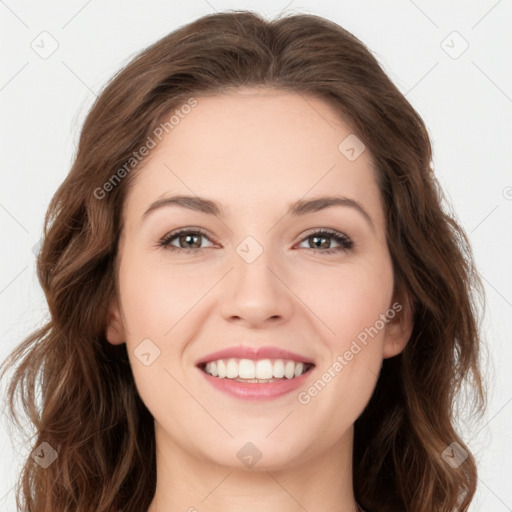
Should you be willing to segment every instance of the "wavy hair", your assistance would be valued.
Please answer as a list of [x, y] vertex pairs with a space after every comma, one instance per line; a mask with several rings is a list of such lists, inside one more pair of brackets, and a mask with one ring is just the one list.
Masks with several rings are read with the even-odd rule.
[[[481, 348], [479, 306], [484, 304], [483, 286], [475, 268], [468, 238], [447, 207], [433, 172], [431, 140], [422, 119], [384, 72], [376, 59], [359, 39], [332, 21], [310, 14], [290, 14], [269, 21], [250, 11], [228, 11], [204, 16], [170, 33], [139, 53], [107, 83], [86, 117], [71, 170], [52, 198], [45, 218], [43, 244], [37, 260], [37, 274], [49, 307], [49, 320], [19, 344], [2, 364], [2, 377], [12, 368], [7, 393], [9, 412], [20, 426], [19, 413], [26, 415], [32, 428], [31, 451], [45, 442], [57, 451], [57, 461], [44, 469], [28, 455], [17, 484], [16, 505], [25, 512], [140, 512], [148, 509], [156, 488], [156, 462], [153, 418], [141, 400], [134, 383], [125, 345], [113, 346], [105, 338], [107, 307], [116, 293], [116, 260], [124, 197], [135, 173], [141, 171], [134, 157], [175, 109], [192, 98], [246, 86], [264, 86], [325, 100], [370, 150], [376, 164], [377, 178], [385, 209], [387, 241], [393, 264], [397, 294], [407, 298], [413, 308], [414, 329], [408, 344], [401, 354], [384, 361], [374, 394], [354, 427], [354, 488], [356, 499], [367, 512], [442, 512], [467, 511], [477, 486], [476, 460], [457, 431], [457, 400], [464, 389], [470, 393], [468, 405], [482, 413], [487, 403], [480, 358]], [[454, 469], [443, 459], [442, 452], [454, 441], [469, 454], [461, 465]]]

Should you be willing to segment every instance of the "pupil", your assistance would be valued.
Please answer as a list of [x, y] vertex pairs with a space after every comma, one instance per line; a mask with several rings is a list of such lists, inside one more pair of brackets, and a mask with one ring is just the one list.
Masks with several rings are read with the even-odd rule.
[[185, 240], [185, 244], [190, 246], [191, 245], [187, 242], [192, 242], [192, 246], [193, 244], [193, 239], [195, 235], [186, 235], [184, 236]]
[[321, 237], [313, 237], [314, 243], [317, 247], [326, 246], [326, 244], [318, 243], [318, 240], [324, 240], [327, 238], [323, 236]]

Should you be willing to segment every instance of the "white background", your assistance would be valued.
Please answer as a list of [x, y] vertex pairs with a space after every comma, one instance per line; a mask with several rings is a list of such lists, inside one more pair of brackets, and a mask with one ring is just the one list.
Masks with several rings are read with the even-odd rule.
[[[481, 425], [463, 434], [479, 463], [480, 474], [478, 492], [470, 512], [512, 512], [512, 444], [509, 437], [512, 425], [512, 375], [507, 370], [512, 357], [510, 326], [512, 315], [512, 281], [509, 270], [512, 251], [512, 69], [512, 0], [450, 1], [397, 0], [393, 1], [261, 1], [190, 0], [186, 2], [70, 0], [65, 2], [0, 0], [1, 65], [0, 69], [1, 147], [0, 225], [1, 233], [0, 288], [0, 359], [4, 359], [17, 343], [42, 322], [46, 312], [44, 298], [36, 278], [33, 248], [41, 236], [44, 214], [51, 197], [70, 168], [82, 122], [97, 93], [120, 67], [145, 47], [184, 24], [206, 14], [227, 9], [251, 9], [272, 17], [281, 11], [320, 14], [340, 24], [366, 43], [389, 75], [426, 122], [432, 139], [437, 176], [470, 238], [487, 293], [487, 309], [484, 324], [484, 336], [490, 357], [486, 371], [490, 389], [488, 412]], [[17, 470], [29, 449], [13, 437], [4, 414], [0, 432], [0, 511], [15, 512], [13, 487]], [[57, 51], [44, 60], [30, 46], [46, 30], [58, 43]], [[463, 49], [464, 39], [470, 47], [457, 58], [451, 58]]]

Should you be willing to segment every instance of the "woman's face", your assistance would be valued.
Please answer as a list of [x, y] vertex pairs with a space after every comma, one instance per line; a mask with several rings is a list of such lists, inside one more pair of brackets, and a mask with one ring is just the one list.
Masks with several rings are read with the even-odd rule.
[[[197, 98], [197, 104], [183, 114], [134, 177], [124, 205], [124, 227], [119, 246], [119, 300], [111, 305], [107, 337], [112, 344], [126, 342], [135, 381], [142, 399], [154, 417], [158, 445], [222, 465], [241, 469], [255, 463], [262, 469], [286, 468], [348, 445], [354, 423], [372, 396], [383, 358], [395, 355], [403, 349], [411, 330], [407, 309], [394, 298], [392, 264], [386, 243], [383, 207], [369, 153], [325, 102], [312, 97], [260, 88], [238, 90], [229, 94]], [[259, 376], [282, 375], [283, 368], [290, 373], [270, 383], [238, 382], [228, 376], [257, 370]], [[300, 379], [288, 378], [302, 367], [288, 361], [315, 363]], [[242, 346], [248, 351], [218, 356], [212, 353]], [[215, 359], [208, 376], [197, 363]], [[189, 201], [166, 201], [175, 196], [189, 196]], [[318, 198], [337, 198], [330, 206]], [[255, 352], [262, 347], [270, 348], [270, 352]]]

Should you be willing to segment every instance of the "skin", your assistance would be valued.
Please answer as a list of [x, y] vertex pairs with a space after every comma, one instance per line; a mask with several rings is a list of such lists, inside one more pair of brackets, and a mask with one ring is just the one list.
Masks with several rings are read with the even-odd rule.
[[[123, 209], [123, 230], [119, 246], [118, 296], [111, 304], [106, 336], [112, 344], [126, 343], [139, 394], [154, 418], [157, 449], [157, 489], [148, 512], [213, 511], [233, 512], [356, 511], [352, 485], [353, 425], [372, 395], [383, 360], [403, 351], [412, 330], [411, 314], [406, 304], [329, 383], [308, 404], [300, 404], [296, 395], [312, 386], [350, 346], [360, 333], [377, 322], [394, 304], [392, 265], [385, 238], [384, 212], [368, 148], [354, 161], [349, 161], [337, 147], [352, 131], [326, 103], [317, 98], [263, 88], [247, 88], [198, 99], [198, 105], [168, 133], [133, 179]], [[202, 356], [240, 343], [251, 346], [274, 345], [314, 359], [316, 364], [304, 386], [277, 399], [251, 403], [230, 397], [211, 387], [195, 365]], [[284, 215], [289, 204], [299, 199], [310, 199], [326, 195], [341, 195], [359, 202], [371, 218], [372, 225], [355, 207], [335, 206], [301, 216]], [[142, 219], [151, 203], [174, 194], [206, 197], [223, 205], [222, 217], [173, 206], [159, 207]], [[189, 241], [195, 252], [173, 252], [157, 245], [160, 239], [179, 228], [201, 228], [208, 234]], [[341, 245], [332, 237], [321, 235], [319, 248], [311, 236], [323, 227], [339, 231], [353, 240], [353, 248], [330, 254], [322, 252]], [[133, 353], [143, 339], [151, 339], [161, 355], [146, 367]], [[250, 264], [235, 251], [247, 236], [252, 236], [264, 252]], [[250, 469], [239, 460], [236, 453], [250, 441], [259, 449], [263, 457]], [[175, 248], [187, 248], [187, 241], [177, 236], [171, 243]]]

